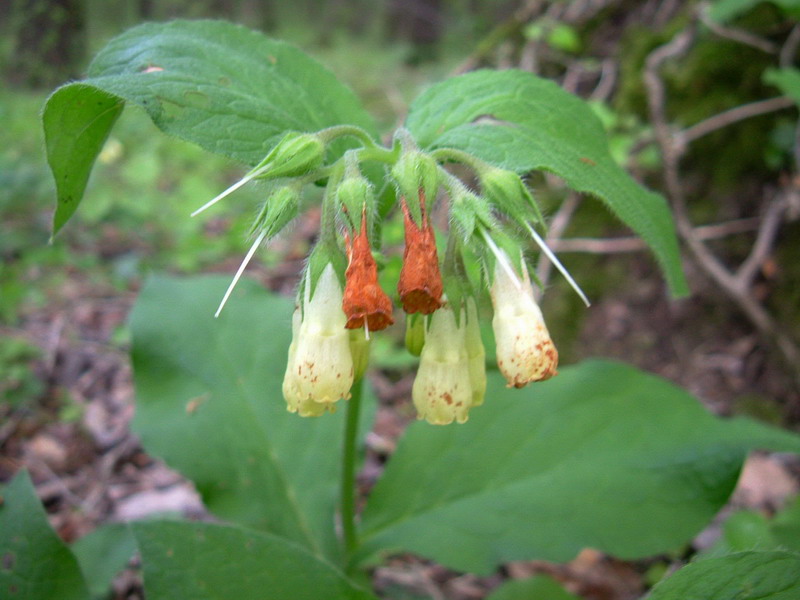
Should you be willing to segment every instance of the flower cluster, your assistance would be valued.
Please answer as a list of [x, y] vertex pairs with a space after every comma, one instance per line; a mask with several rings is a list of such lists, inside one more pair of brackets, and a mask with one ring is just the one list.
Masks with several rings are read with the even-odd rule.
[[[411, 395], [419, 417], [433, 424], [464, 423], [471, 409], [483, 403], [486, 389], [486, 359], [481, 334], [478, 308], [487, 289], [491, 300], [497, 363], [510, 388], [548, 379], [557, 373], [558, 355], [537, 304], [525, 256], [531, 240], [539, 245], [585, 300], [582, 293], [544, 243], [536, 228], [545, 226], [537, 204], [518, 175], [452, 149], [422, 152], [402, 129], [391, 148], [378, 147], [364, 132], [344, 125], [313, 134], [289, 133], [248, 175], [197, 211], [204, 210], [251, 179], [270, 180], [273, 190], [253, 226], [254, 243], [222, 301], [221, 308], [257, 247], [277, 234], [300, 212], [303, 186], [326, 179], [319, 239], [304, 269], [292, 322], [292, 337], [282, 390], [289, 410], [304, 416], [319, 416], [334, 409], [339, 400], [348, 400], [353, 383], [362, 377], [368, 362], [370, 335], [395, 323], [393, 301], [380, 284], [378, 252], [382, 220], [396, 212], [403, 221], [406, 242], [395, 296], [406, 315], [406, 347], [421, 359]], [[385, 166], [385, 179], [392, 184], [377, 197], [372, 183], [360, 170], [365, 162], [376, 162]], [[473, 192], [443, 166], [453, 160], [473, 168], [481, 188]], [[344, 135], [357, 138], [363, 145], [327, 163], [333, 140]], [[446, 234], [437, 239], [433, 213], [447, 223]]]

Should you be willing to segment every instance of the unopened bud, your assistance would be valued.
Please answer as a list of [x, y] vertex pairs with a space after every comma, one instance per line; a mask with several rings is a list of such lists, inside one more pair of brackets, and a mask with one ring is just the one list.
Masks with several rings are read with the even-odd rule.
[[365, 374], [368, 367], [370, 351], [370, 341], [365, 334], [365, 332], [360, 330], [349, 330], [349, 337], [350, 349], [353, 362], [354, 381], [360, 380]]
[[255, 178], [262, 179], [274, 179], [284, 177], [295, 177], [303, 175], [317, 169], [323, 162], [325, 151], [325, 145], [316, 134], [289, 132], [253, 170], [257, 172], [261, 171]]
[[423, 316], [415, 314], [411, 314], [406, 316], [406, 322], [405, 345], [409, 353], [415, 356], [420, 356], [425, 343], [425, 320]]
[[480, 406], [484, 401], [487, 382], [485, 363], [485, 349], [482, 341], [476, 305], [474, 299], [469, 298], [466, 303], [467, 307], [465, 329], [465, 341], [468, 360], [469, 379], [472, 390], [472, 406]]
[[542, 223], [543, 219], [538, 205], [520, 177], [512, 171], [496, 168], [489, 168], [480, 173], [480, 182], [484, 195], [494, 204], [504, 212], [519, 222], [526, 223], [531, 220], [537, 223]]

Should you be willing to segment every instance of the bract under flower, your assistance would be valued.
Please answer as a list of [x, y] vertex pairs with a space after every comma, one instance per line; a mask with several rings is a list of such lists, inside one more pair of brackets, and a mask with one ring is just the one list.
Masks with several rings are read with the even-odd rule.
[[424, 193], [421, 189], [419, 199], [422, 218], [422, 226], [417, 225], [411, 216], [405, 198], [401, 198], [401, 206], [404, 214], [405, 236], [405, 246], [402, 267], [397, 289], [405, 312], [410, 314], [415, 313], [430, 314], [442, 306], [443, 285], [433, 229], [426, 215]]
[[312, 297], [310, 281], [305, 281], [302, 317], [298, 308], [293, 319], [293, 340], [289, 350], [288, 362], [283, 384], [283, 392], [290, 412], [299, 412], [301, 416], [318, 416], [327, 410], [333, 410], [333, 404], [340, 399], [349, 397], [354, 378], [353, 362], [350, 349], [349, 332], [345, 329], [346, 317], [341, 307], [342, 291], [333, 266], [328, 264], [319, 277]]
[[533, 290], [527, 270], [523, 265], [523, 278], [518, 281], [514, 281], [498, 259], [494, 271], [494, 280], [490, 291], [494, 308], [494, 317], [492, 323], [496, 341], [497, 364], [507, 381], [509, 387], [521, 388], [531, 382], [545, 380], [557, 374], [558, 353], [551, 339], [539, 307], [534, 299]]
[[412, 390], [412, 398], [420, 419], [424, 419], [435, 425], [445, 425], [456, 421], [463, 424], [468, 418], [468, 412], [473, 403], [473, 396], [465, 334], [464, 319], [462, 318], [460, 327], [456, 324], [455, 315], [450, 307], [446, 306], [432, 314], [422, 351], [420, 364]]

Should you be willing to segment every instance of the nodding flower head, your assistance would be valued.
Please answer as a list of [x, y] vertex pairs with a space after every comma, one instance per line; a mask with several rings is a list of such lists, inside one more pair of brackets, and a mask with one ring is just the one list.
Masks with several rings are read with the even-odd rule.
[[[545, 380], [557, 373], [558, 354], [543, 319], [542, 313], [534, 298], [532, 286], [524, 261], [522, 268], [522, 279], [515, 278], [501, 265], [501, 261], [497, 259], [494, 271], [494, 280], [490, 289], [494, 312], [492, 324], [495, 336], [497, 363], [509, 386], [520, 388], [531, 382]], [[508, 256], [504, 255], [508, 264]]]
[[288, 362], [283, 384], [283, 392], [290, 412], [298, 412], [302, 416], [319, 416], [327, 410], [333, 410], [334, 403], [343, 398], [348, 400], [354, 377], [354, 367], [350, 347], [350, 336], [345, 326], [346, 318], [341, 308], [343, 293], [333, 265], [328, 264], [320, 275], [312, 295], [310, 272], [306, 278], [303, 287], [303, 304], [302, 313], [297, 308], [293, 321], [293, 339], [289, 349]]
[[345, 287], [342, 308], [347, 318], [346, 327], [350, 329], [357, 329], [366, 326], [369, 331], [376, 331], [384, 329], [393, 323], [391, 301], [378, 283], [377, 265], [372, 253], [367, 234], [366, 208], [361, 220], [361, 231], [351, 239], [345, 233], [345, 243], [348, 261], [348, 265], [345, 275]]
[[418, 225], [411, 216], [405, 197], [400, 199], [404, 216], [405, 234], [405, 245], [403, 263], [397, 288], [405, 312], [409, 314], [417, 313], [430, 314], [442, 306], [443, 283], [439, 265], [434, 233], [426, 213], [424, 192], [420, 189], [419, 200], [422, 224]]
[[422, 351], [419, 368], [412, 389], [412, 398], [420, 419], [424, 419], [435, 425], [445, 425], [453, 422], [464, 423], [468, 418], [468, 412], [474, 402], [469, 356], [467, 346], [464, 314], [461, 315], [460, 325], [457, 325], [454, 311], [446, 305], [431, 316]]

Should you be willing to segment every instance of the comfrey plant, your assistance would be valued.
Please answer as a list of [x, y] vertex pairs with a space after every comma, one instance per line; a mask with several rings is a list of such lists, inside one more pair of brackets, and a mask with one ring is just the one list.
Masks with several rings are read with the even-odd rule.
[[[586, 297], [534, 229], [545, 225], [539, 207], [517, 173], [490, 165], [466, 152], [443, 147], [427, 153], [419, 149], [408, 131], [400, 128], [390, 149], [378, 146], [364, 130], [353, 126], [337, 126], [314, 133], [289, 132], [253, 170], [193, 214], [202, 212], [249, 181], [267, 180], [272, 189], [251, 230], [255, 240], [217, 310], [218, 314], [257, 247], [279, 233], [302, 210], [304, 185], [326, 179], [319, 240], [310, 255], [300, 283], [283, 389], [289, 411], [305, 416], [318, 416], [335, 409], [337, 401], [350, 399], [352, 384], [363, 376], [368, 360], [370, 334], [394, 323], [392, 302], [379, 283], [375, 254], [381, 246], [382, 215], [398, 214], [404, 224], [405, 244], [397, 291], [407, 322], [409, 350], [421, 359], [412, 395], [419, 417], [438, 425], [467, 421], [470, 408], [483, 403], [486, 385], [484, 353], [478, 322], [479, 290], [491, 290], [498, 366], [510, 385], [518, 388], [556, 375], [558, 355], [535, 299], [525, 255], [529, 237], [544, 250], [587, 304]], [[373, 162], [385, 167], [385, 201], [379, 206], [373, 185], [362, 173], [362, 166]], [[473, 169], [480, 189], [474, 192], [444, 167], [455, 160]], [[325, 161], [331, 143], [346, 135], [361, 143], [331, 162]], [[436, 211], [447, 225], [444, 259], [440, 264], [436, 233], [430, 215]], [[481, 281], [470, 281], [465, 264], [475, 257], [483, 265]]]
[[[95, 591], [109, 584], [92, 578], [122, 568], [135, 547], [140, 556], [147, 598], [219, 600], [224, 598], [374, 599], [368, 574], [388, 553], [415, 553], [456, 570], [488, 575], [508, 560], [570, 561], [581, 548], [590, 547], [626, 559], [662, 556], [683, 547], [714, 515], [730, 494], [748, 449], [758, 447], [800, 451], [797, 437], [747, 420], [724, 422], [709, 415], [686, 392], [658, 378], [609, 360], [562, 366], [533, 293], [538, 284], [528, 261], [538, 251], [561, 266], [543, 242], [547, 222], [521, 177], [532, 171], [554, 172], [572, 189], [600, 200], [650, 246], [674, 296], [687, 293], [669, 209], [661, 197], [641, 188], [610, 158], [600, 123], [587, 105], [555, 84], [518, 70], [472, 72], [432, 85], [413, 102], [402, 127], [385, 147], [362, 103], [329, 72], [295, 48], [226, 22], [178, 22], [140, 25], [110, 42], [89, 67], [87, 79], [56, 89], [43, 113], [47, 152], [59, 196], [53, 224], [56, 233], [77, 210], [90, 169], [126, 102], [143, 109], [161, 130], [249, 166], [246, 175], [195, 213], [203, 211], [246, 184], [260, 182], [267, 195], [251, 230], [253, 243], [232, 283], [213, 277], [152, 277], [143, 287], [131, 318], [137, 418], [132, 423], [146, 450], [193, 480], [215, 522], [147, 521], [101, 529], [96, 537], [67, 550], [51, 532], [25, 475], [4, 489], [0, 508], [0, 597], [89, 598], [85, 578]], [[420, 360], [411, 395], [419, 418], [425, 421], [410, 424], [370, 489], [355, 484], [375, 405], [364, 379], [370, 343], [405, 312], [406, 348]], [[321, 226], [292, 303], [242, 280], [230, 302], [231, 292], [254, 253], [300, 215], [315, 196], [310, 186], [322, 186]], [[800, 571], [800, 559], [781, 550], [703, 560], [654, 588], [651, 600], [704, 597], [705, 589], [692, 593], [693, 580], [736, 587], [736, 598], [762, 598], [771, 590], [752, 585], [747, 574]], [[403, 220], [403, 263], [396, 282], [380, 271], [386, 220]], [[488, 364], [479, 326], [491, 303], [497, 369]], [[525, 581], [523, 590], [498, 591], [496, 598], [564, 595]], [[759, 575], [758, 582], [780, 581], [781, 575]], [[16, 558], [36, 548], [36, 561]]]

